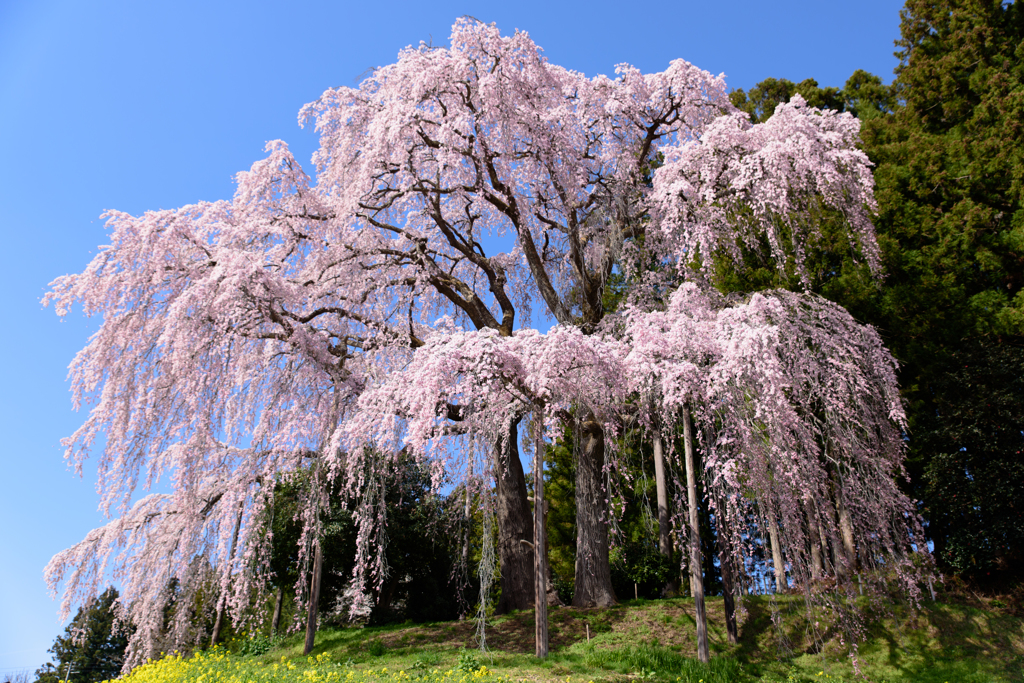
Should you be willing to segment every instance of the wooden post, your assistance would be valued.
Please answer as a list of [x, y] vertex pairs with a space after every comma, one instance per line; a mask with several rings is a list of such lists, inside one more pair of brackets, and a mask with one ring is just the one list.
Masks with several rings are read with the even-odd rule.
[[672, 554], [668, 500], [664, 461], [663, 446], [660, 430], [655, 430], [653, 444], [655, 467], [656, 487], [659, 528], [659, 551], [664, 557]]
[[702, 572], [703, 564], [701, 553], [696, 489], [693, 440], [689, 408], [684, 405], [683, 412], [684, 442], [688, 500], [690, 552], [691, 584], [694, 596], [698, 649], [698, 659], [703, 663], [709, 663], [710, 657], [707, 630], [707, 623]]
[[535, 605], [535, 653], [538, 658], [546, 658], [549, 647], [547, 605], [547, 575], [546, 535], [544, 510], [546, 502], [544, 496], [543, 464], [545, 448], [543, 436], [544, 428], [544, 407], [537, 407], [535, 414], [535, 456], [533, 465], [534, 487], [534, 537]]

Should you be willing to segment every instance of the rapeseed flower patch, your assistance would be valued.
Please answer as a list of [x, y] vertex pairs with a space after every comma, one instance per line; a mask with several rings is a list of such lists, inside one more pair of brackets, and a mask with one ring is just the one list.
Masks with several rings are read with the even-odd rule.
[[147, 663], [135, 669], [118, 683], [412, 683], [484, 683], [511, 683], [507, 677], [499, 676], [484, 666], [469, 671], [452, 669], [419, 671], [413, 676], [403, 670], [375, 669], [357, 669], [332, 662], [329, 652], [301, 660], [289, 660], [283, 656], [280, 662], [264, 664], [216, 648], [206, 652], [198, 652], [189, 657], [174, 653]]

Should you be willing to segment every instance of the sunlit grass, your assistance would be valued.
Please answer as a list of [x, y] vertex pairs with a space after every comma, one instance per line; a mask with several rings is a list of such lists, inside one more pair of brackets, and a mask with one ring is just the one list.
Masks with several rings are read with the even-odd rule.
[[1024, 683], [1024, 621], [1003, 611], [933, 603], [917, 614], [900, 606], [878, 619], [856, 651], [856, 668], [850, 650], [835, 638], [815, 644], [805, 637], [808, 623], [799, 621], [803, 603], [799, 596], [782, 596], [775, 606], [785, 612], [787, 628], [782, 632], [771, 622], [767, 598], [746, 599], [748, 612], [741, 621], [740, 644], [728, 645], [721, 619], [721, 600], [709, 599], [709, 629], [713, 658], [708, 666], [695, 660], [691, 600], [634, 601], [610, 610], [552, 609], [552, 628], [560, 631], [562, 640], [543, 661], [532, 656], [532, 614], [523, 612], [496, 619], [489, 630], [492, 649], [484, 653], [474, 648], [472, 623], [404, 624], [370, 628], [325, 629], [318, 633], [314, 657], [302, 657], [302, 634], [284, 639], [274, 650], [255, 657], [254, 650], [237, 643], [232, 648], [249, 656], [218, 650], [198, 653], [195, 657], [169, 656], [132, 671], [126, 683], [243, 683], [398, 683], [405, 680], [426, 683], [502, 683], [516, 681], [555, 683], [625, 683], [630, 681], [670, 683], [853, 683], [858, 680], [879, 683]]

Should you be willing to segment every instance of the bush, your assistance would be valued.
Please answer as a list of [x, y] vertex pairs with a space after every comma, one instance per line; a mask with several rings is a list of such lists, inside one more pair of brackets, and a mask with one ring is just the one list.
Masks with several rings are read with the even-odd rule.
[[278, 636], [268, 637], [257, 633], [251, 635], [246, 639], [242, 641], [238, 649], [238, 654], [242, 656], [260, 656], [278, 646], [282, 639]]

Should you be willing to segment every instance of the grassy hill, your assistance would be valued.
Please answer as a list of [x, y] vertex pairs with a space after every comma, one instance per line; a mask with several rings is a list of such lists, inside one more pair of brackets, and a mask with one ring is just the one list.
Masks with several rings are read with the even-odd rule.
[[[622, 682], [628, 680], [706, 683], [761, 681], [859, 681], [841, 634], [811, 625], [801, 596], [781, 596], [774, 603], [766, 597], [747, 597], [740, 625], [740, 642], [733, 646], [726, 642], [722, 598], [708, 600], [709, 630], [713, 661], [707, 668], [697, 663], [692, 599], [636, 600], [608, 610], [581, 610], [561, 607], [550, 610], [551, 655], [543, 662], [533, 657], [533, 620], [531, 611], [496, 618], [486, 631], [487, 653], [476, 650], [475, 623], [466, 621], [320, 631], [312, 658], [301, 657], [301, 638], [294, 635], [260, 656], [218, 655], [187, 667], [183, 659], [174, 667], [132, 673], [133, 683], [180, 680], [214, 681], [247, 680], [360, 683], [366, 681], [473, 681], [486, 678], [567, 683]], [[973, 604], [928, 603], [918, 612], [892, 604], [868, 628], [868, 639], [859, 644], [857, 658], [862, 675], [869, 681], [944, 683], [1024, 682], [1024, 622], [996, 601], [975, 600]], [[772, 618], [773, 609], [782, 613], [784, 628], [777, 628]], [[255, 641], [240, 649], [252, 651]]]

